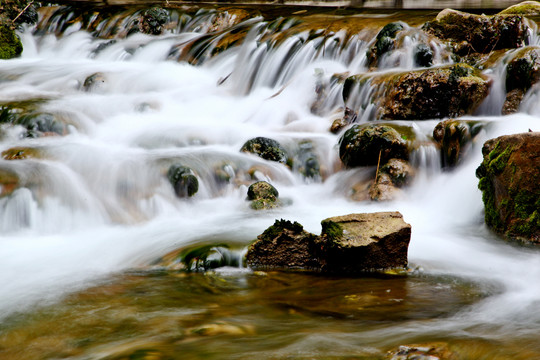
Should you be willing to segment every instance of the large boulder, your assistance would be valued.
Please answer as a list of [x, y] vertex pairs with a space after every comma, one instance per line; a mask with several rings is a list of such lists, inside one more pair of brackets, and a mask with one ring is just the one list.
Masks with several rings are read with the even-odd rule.
[[502, 111], [503, 114], [509, 114], [517, 112], [525, 94], [540, 78], [540, 48], [536, 47], [526, 47], [516, 52], [506, 67], [506, 75], [505, 82], [507, 94]]
[[257, 240], [250, 245], [246, 257], [247, 265], [256, 269], [290, 269], [315, 270], [320, 269], [320, 252], [321, 246], [318, 244], [319, 240], [317, 236], [305, 231], [302, 226], [296, 222], [292, 223], [283, 219], [281, 220], [276, 220], [274, 224], [258, 236]]
[[411, 226], [403, 221], [403, 216], [398, 212], [381, 212], [365, 214], [353, 214], [329, 218], [322, 221], [322, 232], [321, 236], [324, 240], [326, 265], [325, 270], [329, 272], [350, 273], [380, 269], [407, 267], [408, 262], [407, 255], [411, 232]]
[[484, 157], [482, 163], [475, 172], [480, 181], [478, 186], [481, 191], [485, 209], [485, 220], [487, 225], [496, 232], [510, 239], [533, 243], [540, 245], [540, 132], [530, 132], [513, 135], [503, 136], [487, 141], [484, 145], [482, 151]]
[[15, 31], [6, 25], [0, 23], [0, 59], [9, 59], [17, 57], [22, 53], [23, 47], [21, 42]]
[[283, 220], [277, 221], [262, 234], [250, 245], [246, 257], [248, 265], [255, 269], [290, 269], [311, 270], [328, 273], [350, 274], [369, 271], [406, 267], [408, 246], [411, 233], [411, 226], [405, 223], [401, 214], [397, 212], [383, 212], [367, 214], [354, 214], [330, 218], [322, 221], [322, 232], [320, 237], [305, 231], [300, 224]]
[[448, 119], [437, 124], [434, 129], [433, 133], [433, 137], [438, 144], [441, 150], [441, 161], [442, 167], [454, 167], [461, 161], [468, 151], [472, 141], [484, 126], [484, 122], [469, 120], [464, 120]]
[[390, 158], [409, 159], [409, 154], [408, 143], [398, 131], [393, 127], [389, 125], [354, 125], [344, 133], [340, 140], [339, 155], [344, 165], [348, 167], [367, 166], [372, 166], [386, 163]]
[[[365, 108], [371, 103], [376, 110], [374, 115], [376, 119], [399, 120], [419, 120], [449, 118], [472, 114], [481, 103], [488, 96], [490, 83], [478, 70], [466, 64], [460, 63], [455, 65], [411, 71], [381, 74], [368, 74], [354, 75], [347, 78], [343, 88], [343, 97], [346, 105], [352, 108], [358, 108], [357, 102]], [[371, 87], [368, 98], [364, 99], [366, 91], [361, 91], [367, 86]]]
[[495, 15], [491, 16], [471, 14], [450, 9], [445, 9], [438, 14], [434, 21], [426, 22], [423, 27], [424, 31], [450, 43], [458, 55], [467, 55], [471, 53], [488, 53], [494, 50], [513, 48], [517, 48], [527, 44], [528, 40], [528, 27], [525, 22], [525, 19], [520, 15]]

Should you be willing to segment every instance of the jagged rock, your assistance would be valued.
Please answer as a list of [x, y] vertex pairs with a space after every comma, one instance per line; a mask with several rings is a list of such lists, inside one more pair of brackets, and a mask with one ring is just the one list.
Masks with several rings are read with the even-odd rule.
[[249, 266], [256, 269], [264, 268], [313, 270], [322, 272], [348, 274], [375, 270], [379, 269], [400, 268], [407, 266], [407, 252], [411, 231], [410, 225], [405, 223], [401, 214], [397, 212], [383, 212], [367, 214], [354, 214], [330, 218], [322, 221], [322, 232], [320, 237], [305, 231], [300, 224], [284, 220], [277, 221], [262, 234], [249, 247], [246, 258]]
[[525, 94], [540, 78], [540, 49], [537, 47], [526, 47], [517, 52], [509, 62], [506, 69], [506, 77], [505, 82], [507, 94], [505, 102], [503, 105], [503, 114], [509, 114], [517, 112]]
[[476, 176], [480, 179], [478, 187], [482, 191], [485, 213], [485, 222], [491, 229], [507, 238], [536, 244], [540, 244], [540, 182], [540, 132], [530, 132], [513, 135], [503, 136], [487, 141], [482, 148], [483, 161], [476, 171]]
[[379, 154], [380, 156], [380, 164], [385, 164], [390, 158], [408, 159], [409, 155], [408, 145], [399, 132], [394, 128], [388, 125], [355, 125], [346, 131], [340, 140], [339, 156], [345, 166], [350, 167], [376, 165], [379, 163]]
[[319, 240], [317, 236], [305, 231], [302, 225], [296, 222], [292, 223], [283, 219], [281, 220], [276, 220], [274, 224], [258, 236], [257, 240], [250, 245], [246, 257], [248, 266], [257, 269], [320, 269], [320, 251], [321, 247], [318, 243]]
[[502, 11], [498, 14], [505, 15], [511, 15], [511, 14], [515, 15], [536, 16], [540, 15], [540, 2], [534, 1], [525, 1], [518, 4], [512, 6]]
[[329, 218], [322, 221], [322, 231], [321, 235], [325, 248], [326, 272], [352, 273], [380, 269], [406, 267], [408, 263], [407, 256], [411, 233], [411, 226], [403, 221], [403, 216], [398, 212], [380, 212], [365, 214], [353, 214]]
[[473, 139], [483, 127], [484, 123], [477, 121], [448, 119], [437, 124], [434, 129], [433, 136], [441, 148], [441, 163], [443, 167], [452, 167], [458, 164], [468, 150]]
[[0, 59], [9, 59], [17, 57], [22, 53], [23, 47], [21, 42], [15, 31], [6, 25], [0, 23]]
[[145, 11], [142, 15], [141, 19], [139, 23], [139, 30], [143, 33], [153, 35], [160, 35], [163, 31], [163, 27], [167, 22], [169, 18], [169, 14], [167, 10], [159, 7], [154, 7]]
[[517, 113], [520, 107], [522, 101], [525, 95], [525, 91], [520, 88], [516, 88], [507, 93], [503, 107], [501, 111], [502, 115], [507, 115]]
[[402, 192], [401, 188], [409, 183], [415, 172], [408, 162], [400, 159], [390, 159], [385, 165], [380, 168], [376, 179], [369, 189], [370, 200], [379, 201], [393, 200], [400, 196]]
[[251, 206], [253, 209], [257, 210], [274, 208], [279, 206], [278, 200], [279, 194], [276, 188], [267, 182], [265, 181], [259, 181], [249, 186], [247, 194], [247, 199], [252, 201]]
[[431, 119], [462, 116], [468, 114], [472, 114], [488, 94], [489, 88], [488, 81], [481, 77], [479, 71], [465, 64], [458, 64], [449, 67], [410, 72], [398, 76], [393, 83], [389, 83], [385, 96], [380, 99], [377, 118], [384, 119], [395, 119], [412, 120]]
[[180, 164], [175, 164], [170, 166], [167, 173], [167, 177], [169, 181], [173, 187], [176, 195], [181, 198], [190, 197], [196, 194], [198, 190], [199, 186], [199, 182], [192, 169], [189, 168]]
[[401, 345], [397, 350], [388, 352], [386, 358], [390, 360], [457, 360], [458, 358], [456, 354], [450, 350], [446, 343], [429, 343], [427, 344]]
[[257, 137], [247, 141], [242, 147], [239, 151], [252, 153], [264, 159], [277, 162], [286, 163], [287, 159], [286, 152], [278, 142], [272, 139], [264, 137]]
[[435, 36], [442, 40], [449, 41], [458, 55], [466, 55], [472, 53], [488, 53], [494, 50], [512, 48], [517, 48], [527, 44], [528, 40], [527, 32], [528, 28], [522, 16], [518, 15], [495, 15], [491, 16], [471, 14], [450, 9], [445, 9], [438, 14], [434, 21], [426, 22], [422, 28], [426, 32]]

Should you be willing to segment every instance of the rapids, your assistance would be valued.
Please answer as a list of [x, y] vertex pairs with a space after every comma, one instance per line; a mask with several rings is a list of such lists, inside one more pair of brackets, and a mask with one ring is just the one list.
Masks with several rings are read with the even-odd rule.
[[[283, 20], [248, 19], [232, 27], [246, 34], [244, 41], [219, 51], [212, 50], [230, 28], [214, 31], [208, 27], [216, 13], [202, 11], [190, 17], [175, 13], [179, 24], [159, 36], [133, 34], [126, 37], [109, 32], [114, 21], [104, 22], [92, 33], [77, 21], [61, 21], [43, 10], [38, 28], [27, 27], [20, 34], [25, 48], [21, 58], [0, 62], [0, 101], [51, 115], [62, 124], [64, 136], [25, 137], [23, 127], [0, 124], [0, 152], [16, 147], [35, 149], [39, 155], [22, 160], [0, 160], [0, 170], [18, 175], [21, 186], [0, 201], [0, 348], [6, 359], [42, 358], [25, 349], [29, 344], [11, 342], [13, 332], [35, 327], [40, 321], [73, 322], [76, 328], [80, 318], [68, 316], [77, 294], [115, 281], [131, 271], [147, 271], [154, 260], [179, 247], [210, 242], [233, 244], [238, 252], [278, 218], [297, 221], [312, 233], [320, 233], [321, 219], [354, 212], [400, 211], [413, 230], [409, 253], [411, 278], [397, 281], [411, 294], [420, 294], [428, 300], [410, 301], [411, 308], [398, 316], [369, 319], [379, 326], [351, 320], [361, 310], [339, 309], [339, 322], [328, 326], [328, 313], [312, 311], [295, 326], [284, 312], [261, 321], [259, 313], [277, 312], [271, 298], [253, 298], [260, 303], [241, 317], [255, 324], [246, 341], [236, 347], [218, 342], [209, 344], [224, 347], [224, 353], [211, 353], [207, 358], [241, 358], [242, 353], [263, 358], [316, 358], [378, 356], [389, 348], [416, 341], [478, 341], [483, 343], [469, 351], [470, 358], [540, 358], [540, 345], [536, 339], [540, 326], [540, 255], [537, 250], [515, 246], [499, 239], [484, 226], [482, 201], [475, 174], [485, 139], [539, 128], [539, 92], [530, 91], [520, 114], [500, 116], [503, 98], [495, 90], [472, 119], [488, 120], [490, 124], [477, 138], [467, 159], [453, 171], [441, 171], [438, 149], [429, 145], [418, 148], [412, 157], [420, 172], [402, 199], [390, 202], [357, 202], [350, 199], [350, 188], [358, 178], [372, 176], [375, 169], [342, 169], [337, 152], [338, 136], [328, 131], [333, 119], [342, 115], [341, 87], [331, 80], [333, 74], [366, 72], [365, 53], [372, 38], [340, 32], [314, 35], [304, 31], [280, 39], [274, 35], [287, 31], [295, 22]], [[236, 306], [228, 297], [255, 292], [269, 284], [249, 281], [255, 276], [249, 269], [228, 267], [211, 274], [192, 274], [189, 279], [171, 278], [189, 287], [184, 282], [207, 283], [210, 290], [179, 293], [177, 301], [191, 314], [193, 298]], [[244, 142], [259, 135], [276, 139], [293, 153], [304, 139], [312, 141], [321, 165], [321, 179], [306, 179], [297, 171], [238, 151]], [[290, 205], [266, 211], [253, 211], [245, 200], [247, 188], [245, 174], [253, 167], [259, 168], [254, 177], [271, 181]], [[349, 288], [372, 286], [371, 294], [397, 280], [334, 279], [282, 274], [280, 282], [293, 281], [299, 292], [312, 288], [322, 293], [335, 285], [343, 296]], [[169, 165], [179, 161], [195, 170], [200, 180], [199, 192], [191, 199], [177, 199], [165, 175]], [[438, 120], [406, 122], [427, 140]], [[80, 347], [119, 342], [92, 338], [93, 328], [88, 326]], [[458, 292], [470, 287], [471, 299], [451, 302], [442, 288]], [[148, 277], [147, 293], [174, 284], [168, 279]], [[204, 343], [188, 346], [186, 358], [205, 358]], [[235, 284], [230, 294], [208, 279], [216, 276]], [[410, 53], [396, 54], [403, 69], [414, 68]], [[79, 353], [77, 358], [106, 358], [99, 350]], [[317, 87], [324, 86], [326, 96], [313, 111]], [[232, 180], [223, 182], [216, 178], [215, 170], [225, 168]], [[104, 80], [85, 88], [85, 79], [96, 73]], [[325, 300], [313, 295], [298, 299], [300, 305]], [[129, 23], [132, 15], [123, 14], [115, 25]], [[91, 310], [105, 312], [109, 305], [106, 301]], [[499, 83], [505, 68], [491, 74]], [[439, 55], [436, 65], [452, 61]], [[296, 297], [293, 290], [280, 296]], [[407, 40], [413, 46], [414, 35]]]

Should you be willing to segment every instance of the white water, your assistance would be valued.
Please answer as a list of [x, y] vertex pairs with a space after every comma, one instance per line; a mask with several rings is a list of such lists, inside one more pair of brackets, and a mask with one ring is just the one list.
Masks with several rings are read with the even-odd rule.
[[[308, 231], [319, 233], [321, 219], [346, 213], [399, 210], [413, 230], [409, 253], [411, 267], [420, 267], [425, 273], [449, 275], [470, 279], [494, 294], [451, 318], [428, 324], [401, 325], [403, 331], [423, 333], [435, 329], [496, 336], [513, 332], [536, 333], [540, 327], [540, 284], [540, 254], [535, 250], [514, 247], [494, 237], [483, 224], [483, 207], [474, 172], [481, 161], [481, 144], [492, 137], [538, 129], [538, 98], [527, 98], [527, 115], [479, 117], [494, 123], [479, 136], [467, 160], [452, 172], [441, 172], [437, 166], [438, 154], [429, 147], [415, 155], [417, 163], [424, 166], [402, 200], [384, 203], [350, 201], [349, 187], [362, 170], [340, 170], [336, 144], [339, 137], [330, 133], [332, 105], [319, 116], [310, 112], [319, 78], [349, 70], [349, 62], [338, 56], [333, 59], [315, 56], [309, 44], [299, 50], [284, 69], [276, 70], [283, 47], [269, 54], [250, 43], [227, 52], [198, 67], [165, 59], [177, 38], [136, 35], [119, 41], [95, 57], [92, 52], [100, 41], [78, 30], [58, 39], [51, 35], [34, 37], [27, 31], [23, 36], [25, 51], [21, 59], [0, 62], [0, 97], [1, 101], [46, 98], [41, 110], [64, 117], [70, 125], [66, 136], [21, 139], [16, 128], [5, 132], [0, 144], [0, 152], [17, 145], [41, 148], [45, 159], [0, 160], [0, 169], [9, 169], [19, 174], [23, 187], [0, 201], [0, 318], [59, 299], [63, 294], [82, 289], [112, 273], [145, 264], [175, 248], [203, 240], [229, 240], [247, 244], [279, 217], [300, 222]], [[325, 174], [323, 182], [308, 182], [281, 164], [271, 163], [238, 151], [245, 141], [256, 136], [272, 137], [290, 149], [303, 139], [313, 140]], [[237, 177], [256, 164], [261, 170], [258, 175], [276, 185], [282, 198], [292, 199], [292, 205], [269, 211], [252, 211], [245, 200], [247, 185], [219, 184], [212, 178], [212, 169], [225, 163], [232, 164]], [[177, 160], [193, 168], [201, 180], [199, 192], [190, 200], [176, 198], [165, 176], [168, 166]], [[105, 81], [87, 93], [81, 86], [89, 74], [102, 73]], [[246, 86], [246, 69], [254, 69], [253, 56], [261, 56], [254, 82]], [[412, 124], [428, 134], [438, 121]], [[484, 334], [481, 325], [491, 325]], [[288, 48], [295, 39], [282, 44]], [[137, 49], [131, 56], [127, 48]]]

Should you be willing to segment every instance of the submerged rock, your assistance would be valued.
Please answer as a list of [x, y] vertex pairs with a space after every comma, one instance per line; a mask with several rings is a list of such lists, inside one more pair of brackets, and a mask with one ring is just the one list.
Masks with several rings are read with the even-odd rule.
[[247, 265], [255, 269], [320, 269], [320, 252], [321, 246], [318, 244], [319, 240], [317, 236], [305, 231], [302, 225], [296, 222], [292, 223], [283, 219], [281, 220], [276, 220], [274, 224], [263, 232], [249, 247], [246, 257]]
[[239, 151], [252, 153], [266, 160], [274, 161], [284, 163], [286, 163], [287, 159], [286, 152], [278, 142], [272, 139], [264, 137], [257, 137], [247, 141], [242, 147]]
[[103, 89], [105, 84], [106, 84], [106, 78], [104, 74], [99, 72], [91, 75], [86, 78], [84, 82], [82, 87], [84, 91], [92, 92]]
[[485, 223], [496, 232], [508, 238], [540, 245], [540, 185], [540, 136], [540, 132], [529, 132], [513, 135], [503, 136], [487, 141], [484, 145], [482, 151], [484, 157], [482, 164], [476, 169], [476, 175], [479, 179], [478, 187], [482, 191], [485, 213]]
[[446, 343], [429, 343], [426, 344], [402, 345], [396, 350], [388, 352], [386, 358], [390, 360], [458, 360], [459, 358], [455, 353], [451, 351]]
[[385, 164], [390, 158], [408, 159], [409, 153], [407, 141], [403, 139], [402, 135], [394, 128], [388, 125], [354, 125], [344, 133], [340, 140], [339, 155], [344, 165], [348, 167], [378, 165], [380, 156], [380, 164]]
[[298, 144], [298, 148], [293, 160], [293, 169], [299, 172], [303, 177], [307, 179], [311, 179], [315, 180], [320, 179], [321, 175], [320, 162], [313, 143], [308, 140], [303, 140]]
[[251, 201], [251, 208], [256, 210], [267, 209], [273, 208], [279, 206], [278, 200], [279, 194], [276, 188], [267, 182], [265, 181], [259, 181], [249, 186], [247, 194], [247, 198]]
[[322, 272], [348, 274], [383, 269], [407, 267], [407, 252], [410, 239], [411, 229], [410, 225], [405, 223], [401, 214], [397, 212], [383, 212], [367, 214], [354, 214], [326, 219], [322, 221], [322, 234], [318, 236], [305, 231], [300, 224], [283, 220], [277, 221], [262, 234], [250, 246], [247, 253], [247, 264], [251, 267], [257, 269], [273, 268], [278, 269], [290, 269], [313, 270]]
[[483, 127], [484, 123], [477, 121], [448, 119], [437, 124], [434, 129], [433, 136], [435, 140], [441, 148], [441, 163], [443, 167], [454, 167], [461, 160], [468, 150], [473, 139]]
[[472, 14], [450, 9], [445, 9], [438, 14], [434, 21], [426, 22], [423, 27], [424, 31], [435, 36], [440, 39], [450, 42], [458, 55], [467, 55], [471, 53], [488, 53], [494, 50], [513, 48], [517, 48], [526, 45], [528, 41], [528, 28], [523, 17], [519, 15], [494, 15], [492, 16]]
[[181, 164], [175, 164], [170, 166], [168, 170], [167, 175], [169, 181], [173, 187], [176, 195], [181, 198], [190, 197], [196, 194], [199, 188], [199, 182], [192, 169]]

